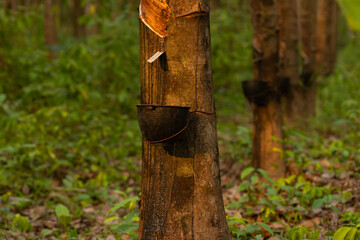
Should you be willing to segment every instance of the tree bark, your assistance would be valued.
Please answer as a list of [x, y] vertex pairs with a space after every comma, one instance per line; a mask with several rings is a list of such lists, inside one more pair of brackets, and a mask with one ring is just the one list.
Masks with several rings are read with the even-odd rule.
[[74, 36], [77, 38], [82, 38], [86, 36], [86, 28], [85, 26], [80, 24], [79, 21], [79, 20], [85, 13], [85, 7], [80, 3], [83, 1], [79, 0], [74, 0], [74, 11], [73, 18]]
[[56, 14], [54, 10], [55, 2], [55, 0], [45, 0], [45, 8], [44, 25], [45, 43], [48, 47], [50, 51], [49, 57], [54, 59], [55, 55], [55, 52], [53, 48], [57, 43], [56, 19]]
[[17, 0], [4, 0], [4, 8], [7, 9], [15, 11], [17, 8], [18, 3]]
[[340, 17], [340, 10], [339, 6], [335, 0], [331, 0], [331, 14], [330, 31], [330, 55], [329, 70], [329, 74], [333, 74], [335, 67], [337, 58], [338, 46], [338, 32]]
[[[209, 0], [190, 1], [172, 0], [140, 0], [140, 64], [141, 104], [152, 104], [191, 107], [190, 112], [188, 126], [185, 131], [170, 142], [152, 143], [143, 138], [142, 188], [139, 238], [143, 240], [157, 239], [176, 240], [188, 239], [201, 240], [207, 239], [220, 240], [231, 239], [227, 225], [221, 189], [216, 123], [211, 66], [211, 55], [209, 17]], [[151, 63], [146, 61], [159, 51], [165, 51], [166, 56]], [[159, 8], [158, 14], [151, 11]]]
[[337, 4], [335, 0], [319, 0], [318, 12], [317, 25], [318, 34], [317, 44], [318, 49], [316, 58], [319, 64], [320, 70], [320, 75], [329, 75], [333, 72], [336, 60], [337, 46], [337, 31], [339, 19], [339, 9]]
[[253, 107], [254, 117], [253, 157], [253, 166], [256, 168], [261, 168], [269, 172], [270, 176], [274, 178], [284, 177], [286, 170], [285, 163], [282, 158], [283, 145], [282, 140], [282, 125], [281, 98], [279, 94], [278, 67], [278, 15], [277, 0], [267, 0], [261, 1], [255, 0], [251, 0], [254, 32], [253, 49], [254, 67], [253, 71], [255, 80], [261, 80], [267, 82], [269, 86], [273, 89], [275, 93], [269, 102], [266, 106], [257, 106], [255, 103]]
[[299, 63], [298, 59], [299, 51], [298, 47], [299, 39], [298, 5], [291, 1], [285, 0], [278, 0], [279, 16], [279, 72], [280, 78], [284, 80], [288, 79], [289, 83], [287, 88], [285, 89], [283, 101], [283, 105], [285, 112], [287, 125], [296, 125], [303, 114], [303, 106], [302, 85], [300, 81], [299, 70]]
[[219, 0], [210, 0], [211, 9], [213, 10], [219, 8], [221, 4], [221, 1]]
[[302, 115], [304, 120], [307, 118], [315, 116], [316, 110], [317, 83], [318, 69], [316, 58], [317, 48], [317, 36], [320, 36], [321, 34], [317, 34], [317, 14], [318, 0], [302, 0], [301, 3], [300, 18], [301, 26], [302, 60], [303, 101], [304, 105], [303, 106]]
[[317, 29], [316, 25], [317, 19], [317, 15], [316, 10], [318, 6], [317, 1], [311, 0], [303, 0], [301, 6], [301, 33], [302, 33], [301, 37], [302, 41], [302, 56], [303, 74], [315, 74], [317, 67], [316, 61], [317, 45]]

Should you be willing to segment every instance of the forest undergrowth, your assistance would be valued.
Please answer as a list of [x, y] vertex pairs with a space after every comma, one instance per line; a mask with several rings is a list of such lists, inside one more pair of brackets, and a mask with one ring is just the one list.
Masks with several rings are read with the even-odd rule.
[[[138, 204], [140, 191], [141, 137], [137, 122], [135, 106], [139, 100], [138, 19], [133, 5], [125, 4], [116, 16], [100, 15], [84, 17], [84, 24], [101, 24], [101, 33], [81, 40], [67, 37], [67, 29], [59, 29], [60, 43], [55, 46], [56, 58], [49, 61], [48, 50], [43, 41], [43, 21], [38, 9], [14, 14], [0, 10], [0, 128], [0, 239], [136, 239], [139, 216]], [[345, 224], [352, 232], [360, 222], [360, 62], [360, 45], [359, 36], [341, 37], [338, 62], [333, 75], [319, 79], [317, 114], [315, 118], [309, 119], [296, 128], [284, 128], [285, 138], [285, 151], [281, 153], [288, 165], [288, 176], [275, 181], [264, 171], [250, 168], [252, 130], [251, 107], [242, 95], [241, 81], [252, 79], [251, 48], [251, 21], [247, 6], [243, 6], [237, 11], [231, 10], [238, 1], [229, 1], [222, 8], [212, 11], [212, 35], [213, 73], [215, 87], [222, 182], [228, 222], [234, 239], [332, 239], [335, 232]], [[342, 35], [348, 34], [342, 25]]]

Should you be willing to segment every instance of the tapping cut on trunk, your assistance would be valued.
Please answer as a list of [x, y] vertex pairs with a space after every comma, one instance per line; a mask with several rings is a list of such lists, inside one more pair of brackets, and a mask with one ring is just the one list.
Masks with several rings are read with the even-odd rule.
[[167, 25], [170, 18], [171, 12], [170, 8], [166, 2], [165, 0], [142, 0], [140, 1], [139, 10], [139, 17], [142, 22], [155, 33], [159, 36], [162, 37], [166, 37], [167, 35]]

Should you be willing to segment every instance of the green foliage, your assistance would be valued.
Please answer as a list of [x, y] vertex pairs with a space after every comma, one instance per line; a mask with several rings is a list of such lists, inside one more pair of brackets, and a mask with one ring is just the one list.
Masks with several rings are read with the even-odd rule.
[[230, 231], [232, 232], [234, 239], [241, 239], [245, 240], [249, 239], [261, 239], [262, 234], [264, 234], [264, 230], [265, 231], [267, 235], [273, 236], [275, 234], [274, 233], [271, 227], [266, 224], [259, 222], [250, 223], [245, 219], [238, 217], [234, 216], [232, 217], [228, 216], [227, 219]]
[[133, 209], [135, 204], [139, 199], [138, 197], [131, 197], [133, 198], [129, 198], [122, 201], [118, 203], [107, 212], [107, 216], [113, 213], [120, 208], [125, 207], [123, 206], [129, 205], [129, 210], [132, 210]]
[[13, 228], [22, 232], [28, 232], [33, 231], [32, 225], [30, 223], [28, 218], [24, 216], [19, 215], [21, 214], [16, 214], [14, 219], [12, 223], [12, 226]]
[[241, 179], [244, 179], [248, 176], [253, 172], [255, 171], [255, 168], [251, 167], [247, 168], [241, 173]]
[[[134, 230], [138, 229], [139, 216], [139, 212], [136, 208], [136, 204], [139, 199], [138, 197], [130, 197], [118, 203], [106, 213], [107, 218], [104, 222], [105, 224], [109, 224], [110, 233], [111, 232], [119, 236], [126, 233], [128, 235], [133, 239], [137, 239], [137, 235]], [[114, 213], [121, 209], [126, 210], [127, 214], [122, 218]]]
[[356, 224], [354, 225], [360, 224], [360, 213], [347, 211], [343, 214], [342, 215], [340, 219], [340, 221], [349, 223], [350, 224]]
[[333, 237], [333, 240], [359, 240], [360, 238], [360, 224], [356, 225], [347, 225], [343, 227], [342, 227], [336, 231]]
[[[118, 1], [106, 1], [93, 16], [86, 16], [80, 21], [84, 24], [98, 24], [101, 34], [89, 36], [85, 39], [76, 40], [70, 37], [66, 28], [58, 28], [59, 41], [56, 46], [52, 46], [56, 53], [56, 58], [49, 62], [48, 49], [44, 44], [42, 7], [9, 13], [1, 8], [0, 13], [1, 68], [0, 75], [0, 161], [0, 185], [1, 201], [7, 205], [0, 208], [0, 214], [7, 217], [0, 217], [0, 225], [6, 229], [14, 228], [19, 229], [18, 218], [12, 223], [13, 216], [12, 212], [30, 208], [32, 204], [46, 205], [50, 209], [54, 209], [59, 224], [54, 227], [63, 227], [68, 238], [77, 239], [75, 230], [70, 221], [87, 217], [85, 209], [90, 206], [105, 203], [110, 204], [117, 200], [107, 192], [111, 189], [120, 189], [124, 192], [138, 192], [139, 170], [138, 160], [141, 149], [141, 138], [136, 119], [135, 105], [139, 98], [138, 63], [138, 22], [133, 2], [118, 5]], [[56, 229], [42, 230], [41, 236], [56, 236], [64, 232]], [[118, 7], [120, 11], [108, 11]], [[129, 180], [136, 183], [128, 184]], [[111, 12], [116, 14], [106, 15]]]
[[[240, 114], [245, 112], [247, 103], [242, 93], [241, 81], [252, 79], [252, 36], [251, 15], [247, 14], [250, 10], [250, 6], [243, 1], [236, 0], [221, 1], [221, 8], [214, 9], [211, 14], [212, 51], [212, 62], [213, 76], [216, 94], [216, 104], [218, 109], [225, 115]], [[235, 12], [234, 9], [240, 9]], [[238, 34], [240, 32], [243, 34]]]
[[42, 229], [41, 234], [42, 237], [45, 237], [53, 233], [53, 230], [47, 229]]
[[338, 0], [338, 2], [347, 19], [349, 26], [354, 30], [360, 32], [360, 14], [359, 16], [360, 9], [360, 5], [359, 1], [355, 0]]
[[298, 227], [299, 226], [296, 226], [292, 228], [285, 234], [285, 237], [289, 240], [318, 240], [319, 238], [319, 230], [311, 231], [306, 228], [307, 227], [302, 226]]
[[[0, 10], [0, 24], [3, 30], [0, 37], [3, 46], [0, 50], [0, 54], [6, 62], [0, 75], [0, 110], [1, 118], [0, 125], [3, 130], [0, 134], [0, 161], [3, 167], [1, 171], [0, 188], [5, 188], [13, 182], [11, 189], [19, 195], [22, 182], [26, 182], [29, 188], [38, 194], [51, 189], [49, 178], [57, 177], [61, 181], [64, 176], [61, 169], [73, 169], [66, 174], [73, 177], [77, 175], [78, 181], [86, 188], [104, 187], [111, 181], [124, 178], [121, 174], [104, 174], [110, 172], [114, 173], [125, 169], [133, 170], [137, 167], [132, 164], [133, 158], [140, 150], [140, 136], [135, 118], [134, 106], [138, 101], [139, 94], [138, 73], [138, 31], [136, 18], [128, 17], [135, 15], [127, 10], [115, 18], [101, 20], [101, 27], [106, 34], [92, 36], [85, 42], [59, 42], [56, 59], [50, 63], [48, 59], [48, 50], [42, 43], [42, 16], [32, 11], [10, 15]], [[93, 172], [98, 177], [84, 182], [80, 180], [86, 172]], [[120, 159], [115, 168], [110, 167], [109, 159]], [[36, 177], [32, 172], [38, 172]], [[29, 171], [20, 171], [25, 168]]]
[[244, 181], [240, 184], [239, 183], [238, 191], [243, 193], [239, 207], [246, 209], [245, 216], [253, 215], [255, 206], [261, 207], [261, 215], [264, 220], [269, 221], [278, 219], [277, 212], [278, 211], [286, 206], [294, 205], [298, 205], [298, 206], [283, 214], [287, 219], [296, 222], [298, 222], [302, 220], [301, 212], [313, 211], [319, 208], [335, 208], [329, 204], [333, 201], [339, 201], [338, 193], [338, 189], [332, 187], [314, 186], [314, 184], [309, 181], [307, 181], [301, 176], [292, 175], [287, 178], [281, 178], [275, 181], [269, 177], [269, 174], [265, 171], [261, 169], [256, 170], [251, 167], [246, 169], [242, 172], [241, 177]]
[[61, 204], [58, 204], [55, 209], [55, 212], [58, 219], [61, 224], [66, 228], [67, 228], [71, 220], [71, 216], [69, 211], [67, 207]]

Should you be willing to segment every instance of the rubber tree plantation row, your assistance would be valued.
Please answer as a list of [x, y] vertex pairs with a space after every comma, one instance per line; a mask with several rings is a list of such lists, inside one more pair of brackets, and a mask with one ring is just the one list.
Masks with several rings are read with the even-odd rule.
[[[209, 16], [210, 12], [210, 0], [191, 1], [169, 0], [141, 0], [139, 7], [140, 31], [140, 62], [141, 104], [137, 106], [140, 126], [143, 136], [142, 175], [140, 226], [139, 231], [140, 239], [212, 239], [220, 240], [231, 239], [226, 221], [221, 191], [215, 110], [211, 64], [211, 49]], [[321, 0], [288, 1], [284, 0], [251, 0], [253, 31], [253, 80], [243, 82], [244, 94], [252, 104], [254, 129], [252, 163], [255, 168], [261, 168], [269, 172], [270, 176], [275, 179], [286, 176], [286, 165], [283, 158], [282, 126], [284, 121], [288, 124], [296, 124], [315, 114], [316, 80], [320, 74], [330, 74], [333, 70], [336, 57], [337, 16], [339, 11], [335, 1]]]

